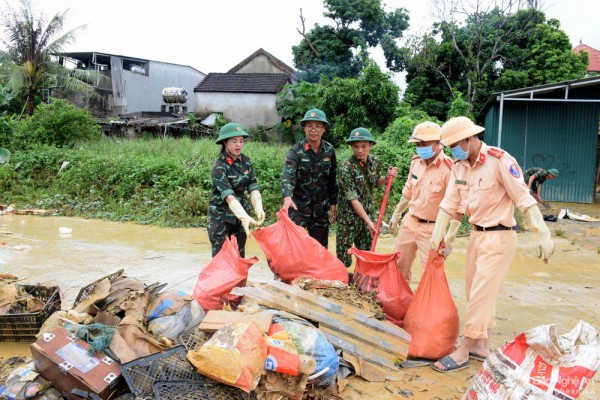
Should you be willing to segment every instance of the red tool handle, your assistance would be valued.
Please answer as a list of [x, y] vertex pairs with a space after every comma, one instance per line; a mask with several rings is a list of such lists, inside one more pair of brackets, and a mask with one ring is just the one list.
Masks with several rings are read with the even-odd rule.
[[379, 214], [376, 226], [376, 231], [374, 235], [373, 234], [373, 239], [370, 251], [372, 252], [375, 251], [376, 243], [378, 238], [381, 225], [387, 203], [393, 180], [393, 176], [388, 174], [388, 178], [386, 187]]

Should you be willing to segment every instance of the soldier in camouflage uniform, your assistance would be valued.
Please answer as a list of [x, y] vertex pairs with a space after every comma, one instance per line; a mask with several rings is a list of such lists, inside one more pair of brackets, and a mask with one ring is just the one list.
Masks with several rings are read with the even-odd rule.
[[[373, 190], [386, 184], [387, 178], [381, 175], [381, 165], [378, 158], [368, 154], [376, 142], [368, 129], [364, 128], [356, 128], [351, 132], [350, 136], [346, 142], [351, 145], [354, 154], [340, 166], [339, 178], [340, 199], [339, 203], [338, 228], [336, 238], [336, 255], [347, 267], [351, 266], [352, 258], [346, 252], [354, 245], [360, 250], [369, 250], [376, 230], [373, 220], [376, 215], [376, 209], [371, 194]], [[396, 177], [398, 172], [397, 167], [388, 167], [387, 174]]]
[[[337, 219], [337, 197], [338, 189], [336, 179], [337, 162], [333, 145], [321, 139], [329, 123], [324, 113], [317, 109], [308, 110], [301, 122], [307, 137], [294, 145], [287, 154], [281, 177], [282, 186], [283, 208], [288, 211], [291, 219], [297, 224], [306, 228], [310, 236], [314, 238], [327, 248], [329, 225]], [[328, 211], [332, 213], [328, 218]]]
[[[213, 257], [219, 252], [226, 238], [232, 234], [236, 236], [239, 250], [241, 257], [245, 257], [245, 245], [247, 236], [249, 232], [249, 224], [259, 225], [264, 221], [265, 215], [262, 205], [262, 201], [251, 159], [247, 156], [241, 153], [244, 145], [244, 137], [249, 136], [238, 123], [231, 123], [224, 125], [220, 130], [216, 144], [221, 144], [222, 149], [220, 154], [213, 164], [211, 173], [213, 184], [213, 188], [208, 211], [208, 234], [212, 247], [212, 253]], [[256, 215], [257, 220], [252, 219], [248, 214], [250, 207], [244, 196], [245, 191], [250, 192], [250, 199]]]

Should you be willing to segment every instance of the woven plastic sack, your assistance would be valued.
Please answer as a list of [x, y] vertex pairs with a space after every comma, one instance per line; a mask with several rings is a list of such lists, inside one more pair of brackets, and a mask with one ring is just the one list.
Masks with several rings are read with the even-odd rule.
[[464, 396], [462, 400], [488, 399], [493, 400], [540, 399], [577, 399], [592, 379], [600, 365], [600, 341], [597, 331], [586, 322], [580, 321], [573, 330], [563, 335], [558, 335], [556, 325], [541, 325], [518, 335], [514, 340], [491, 353], [479, 370]]
[[458, 312], [448, 285], [444, 269], [444, 257], [435, 250], [431, 250], [429, 255], [425, 270], [404, 319], [404, 329], [411, 334], [411, 340], [408, 351], [409, 357], [433, 359], [437, 359], [447, 355], [454, 351], [460, 328]]
[[301, 276], [309, 276], [316, 279], [341, 281], [348, 284], [348, 274], [344, 264], [312, 237], [308, 233], [304, 228], [295, 224], [289, 217], [286, 211], [282, 209], [277, 214], [279, 221], [264, 228], [258, 229], [252, 233], [266, 256], [268, 264], [273, 273], [283, 281], [288, 283]]
[[227, 238], [218, 254], [211, 260], [199, 274], [193, 294], [194, 297], [206, 312], [209, 310], [218, 310], [222, 309], [223, 304], [234, 304], [239, 302], [240, 297], [229, 294], [234, 287], [242, 287], [246, 285], [249, 270], [251, 266], [258, 262], [258, 257], [247, 259], [241, 257], [237, 245], [237, 239], [232, 234], [231, 238]]
[[368, 293], [377, 289], [377, 299], [381, 302], [383, 310], [388, 320], [398, 326], [402, 326], [405, 315], [413, 297], [413, 292], [406, 280], [400, 273], [396, 265], [396, 261], [400, 255], [400, 252], [385, 254], [380, 254], [373, 252], [364, 250], [360, 250], [353, 246], [348, 250], [348, 254], [356, 256], [356, 262], [353, 281], [356, 287], [363, 292]]

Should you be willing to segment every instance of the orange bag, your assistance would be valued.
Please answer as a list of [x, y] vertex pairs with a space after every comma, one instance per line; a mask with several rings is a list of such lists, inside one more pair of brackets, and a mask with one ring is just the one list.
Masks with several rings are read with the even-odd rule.
[[240, 297], [229, 294], [234, 287], [242, 287], [246, 285], [249, 268], [257, 262], [259, 258], [255, 257], [249, 259], [241, 258], [238, 248], [236, 236], [232, 235], [231, 238], [227, 238], [218, 254], [211, 260], [199, 274], [193, 294], [195, 298], [205, 311], [212, 310], [221, 310], [224, 303], [239, 303]]
[[348, 250], [348, 254], [354, 255], [357, 260], [354, 273], [354, 282], [357, 288], [362, 291], [367, 293], [377, 289], [377, 299], [381, 301], [383, 310], [386, 315], [387, 320], [401, 327], [406, 313], [413, 296], [413, 292], [405, 279], [400, 273], [396, 265], [396, 261], [400, 254], [399, 252], [384, 254], [380, 254], [373, 252], [364, 250], [360, 250], [353, 246]]
[[299, 277], [309, 276], [316, 279], [341, 281], [348, 284], [348, 273], [344, 264], [318, 242], [308, 234], [307, 230], [295, 224], [289, 217], [286, 211], [282, 209], [277, 214], [279, 221], [264, 228], [256, 230], [253, 234], [266, 256], [268, 264], [273, 273], [283, 281], [288, 283]]
[[435, 250], [430, 250], [425, 271], [420, 281], [415, 294], [404, 319], [404, 328], [412, 337], [408, 350], [409, 357], [432, 359], [438, 359], [453, 352], [455, 348], [455, 343], [459, 334], [459, 315], [449, 288], [444, 270], [444, 257]]

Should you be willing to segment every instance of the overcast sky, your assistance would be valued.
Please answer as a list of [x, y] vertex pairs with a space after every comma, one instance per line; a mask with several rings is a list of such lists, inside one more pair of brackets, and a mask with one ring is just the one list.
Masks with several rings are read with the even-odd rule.
[[[291, 47], [302, 40], [296, 29], [302, 27], [299, 17], [301, 7], [306, 21], [307, 32], [316, 22], [323, 24], [329, 21], [322, 16], [324, 11], [322, 0], [184, 0], [159, 1], [137, 0], [32, 0], [35, 10], [44, 12], [48, 18], [56, 13], [69, 9], [65, 30], [84, 24], [88, 27], [77, 34], [76, 42], [67, 47], [65, 51], [94, 51], [192, 66], [205, 73], [214, 72], [225, 72], [258, 49], [263, 48], [294, 68]], [[581, 41], [600, 50], [600, 29], [597, 24], [600, 13], [600, 0], [546, 0], [544, 8], [548, 18], [558, 18], [561, 22], [561, 27], [569, 36], [573, 45]], [[403, 7], [410, 11], [410, 32], [418, 32], [431, 24], [429, 1], [425, 0], [384, 0], [389, 9]], [[382, 63], [382, 55], [375, 53], [373, 58]], [[8, 4], [15, 4], [17, 0], [8, 0]]]

